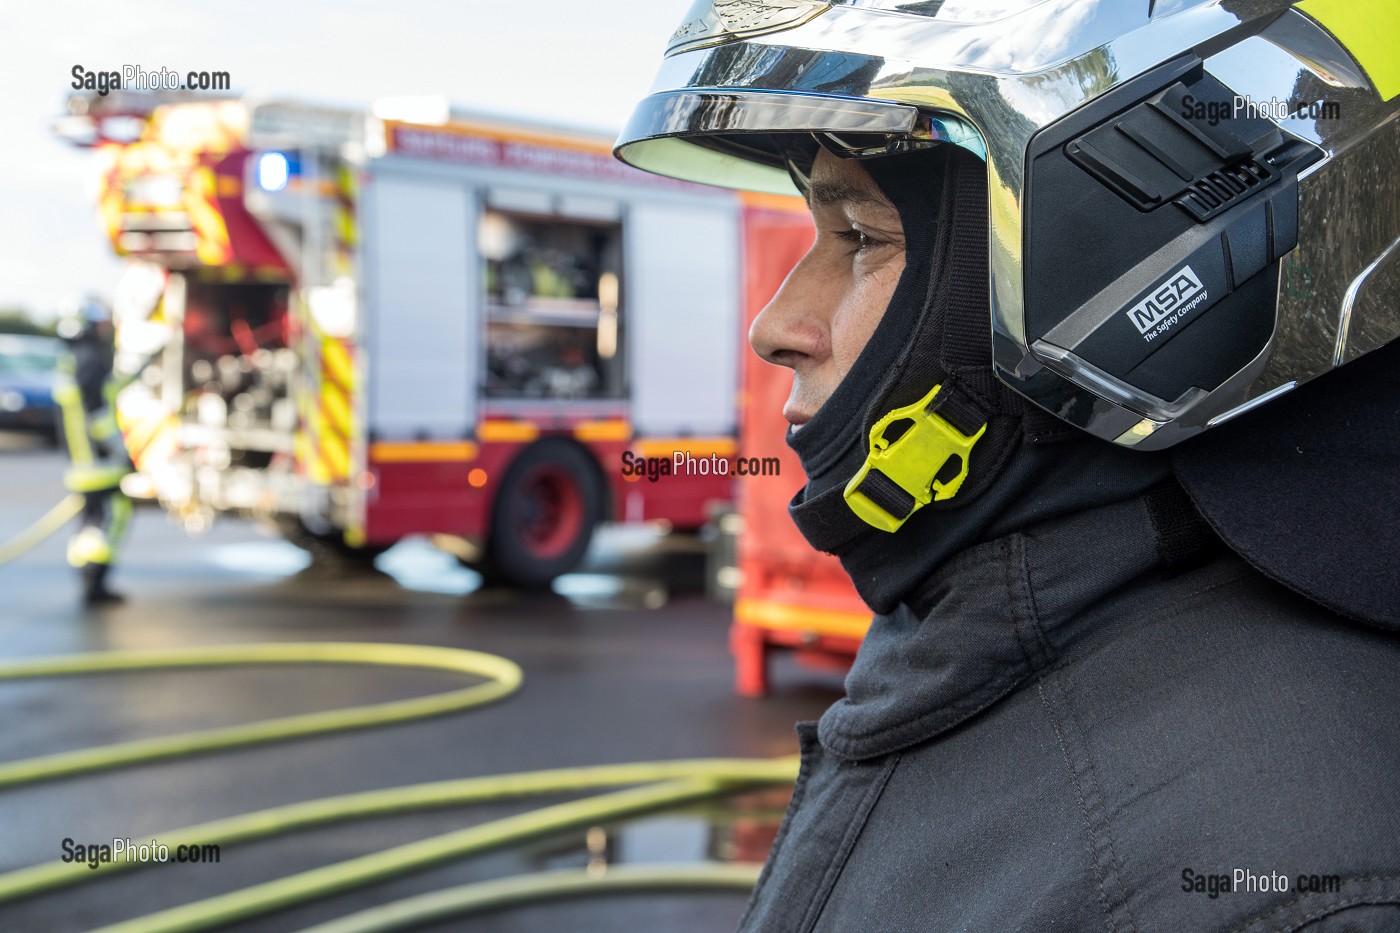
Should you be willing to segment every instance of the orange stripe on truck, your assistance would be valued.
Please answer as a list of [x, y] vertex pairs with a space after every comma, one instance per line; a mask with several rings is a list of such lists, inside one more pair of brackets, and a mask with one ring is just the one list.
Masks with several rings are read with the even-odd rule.
[[371, 460], [379, 463], [441, 461], [474, 461], [478, 454], [478, 446], [471, 442], [378, 442], [370, 445], [369, 454]]
[[574, 435], [579, 441], [590, 442], [625, 441], [630, 440], [632, 433], [630, 422], [621, 419], [608, 419], [610, 420], [590, 421], [581, 422], [573, 428]]
[[540, 435], [540, 430], [536, 425], [526, 422], [502, 420], [488, 420], [482, 422], [476, 431], [478, 440], [485, 442], [527, 442], [535, 439]]
[[694, 456], [705, 456], [714, 455], [725, 457], [733, 455], [737, 449], [737, 443], [733, 438], [723, 437], [679, 437], [659, 439], [654, 438], [641, 440], [632, 446], [644, 457], [671, 458], [676, 451], [687, 452]]

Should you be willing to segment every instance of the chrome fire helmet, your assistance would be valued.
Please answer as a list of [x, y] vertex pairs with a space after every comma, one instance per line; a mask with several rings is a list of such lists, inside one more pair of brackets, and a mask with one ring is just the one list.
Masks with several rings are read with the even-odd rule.
[[653, 92], [639, 104], [617, 143], [616, 155], [634, 167], [690, 181], [775, 193], [798, 193], [815, 144], [846, 158], [868, 158], [941, 145], [962, 145], [987, 163], [990, 241], [988, 358], [1001, 380], [1048, 411], [1097, 437], [1142, 450], [1162, 450], [1400, 337], [1400, 3], [1379, 0], [698, 0], [670, 40]]

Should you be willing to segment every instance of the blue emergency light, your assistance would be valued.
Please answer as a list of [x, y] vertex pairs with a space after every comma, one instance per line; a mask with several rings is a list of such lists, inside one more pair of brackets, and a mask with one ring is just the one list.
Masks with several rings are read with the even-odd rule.
[[285, 153], [276, 151], [267, 151], [259, 156], [257, 168], [257, 178], [259, 186], [266, 191], [273, 192], [282, 190], [286, 187], [291, 176], [299, 173], [300, 167], [297, 160]]

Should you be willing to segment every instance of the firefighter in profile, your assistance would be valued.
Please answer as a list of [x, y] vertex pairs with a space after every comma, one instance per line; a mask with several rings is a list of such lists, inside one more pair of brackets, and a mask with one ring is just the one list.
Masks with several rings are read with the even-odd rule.
[[[788, 513], [814, 548], [837, 556], [874, 616], [837, 704], [799, 729], [802, 763], [790, 806], [740, 927], [744, 933], [921, 933], [925, 931], [1400, 931], [1400, 572], [1400, 281], [1393, 261], [1400, 246], [1400, 10], [1393, 0], [1176, 0], [1170, 3], [700, 0], [673, 35], [652, 93], [638, 104], [616, 148], [626, 163], [679, 179], [805, 197], [816, 232], [810, 248], [751, 326], [750, 343], [761, 358], [792, 370], [787, 439], [807, 476]], [[1219, 116], [1219, 108], [1248, 100], [1338, 101], [1336, 117]]]
[[57, 330], [67, 352], [62, 355], [53, 393], [61, 411], [63, 436], [70, 463], [63, 479], [68, 491], [84, 496], [79, 529], [67, 547], [68, 562], [81, 572], [83, 601], [87, 605], [109, 604], [123, 599], [108, 586], [108, 577], [127, 531], [132, 511], [132, 501], [120, 490], [121, 479], [134, 470], [116, 420], [115, 399], [121, 385], [112, 372], [115, 355], [113, 322], [110, 311], [99, 299], [87, 298], [76, 313], [62, 319]]

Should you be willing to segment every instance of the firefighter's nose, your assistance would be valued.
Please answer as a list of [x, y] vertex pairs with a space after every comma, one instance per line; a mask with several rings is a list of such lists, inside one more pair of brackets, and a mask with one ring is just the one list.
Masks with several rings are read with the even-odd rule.
[[824, 305], [819, 289], [814, 288], [814, 278], [810, 272], [810, 254], [792, 270], [776, 294], [755, 319], [749, 331], [749, 339], [752, 349], [763, 359], [774, 364], [795, 367], [804, 361], [819, 361], [830, 354], [829, 328], [822, 312]]

